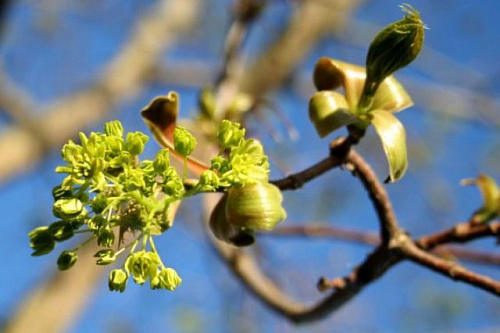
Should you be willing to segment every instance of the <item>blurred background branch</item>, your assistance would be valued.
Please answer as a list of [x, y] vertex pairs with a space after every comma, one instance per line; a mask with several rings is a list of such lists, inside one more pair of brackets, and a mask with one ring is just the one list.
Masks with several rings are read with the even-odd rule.
[[[59, 147], [86, 127], [97, 122], [113, 111], [117, 103], [131, 99], [141, 91], [147, 83], [146, 79], [148, 75], [156, 66], [165, 49], [177, 41], [181, 34], [186, 32], [195, 24], [200, 4], [198, 0], [168, 1], [161, 0], [139, 20], [129, 39], [111, 61], [103, 67], [99, 76], [91, 86], [70, 96], [64, 97], [44, 107], [33, 101], [25, 91], [9, 82], [4, 72], [0, 77], [0, 86], [8, 88], [0, 93], [0, 107], [10, 111], [17, 123], [0, 133], [0, 161], [0, 182], [4, 182], [17, 174], [30, 169], [40, 161], [50, 148]], [[32, 108], [43, 108], [43, 111], [35, 113]]]

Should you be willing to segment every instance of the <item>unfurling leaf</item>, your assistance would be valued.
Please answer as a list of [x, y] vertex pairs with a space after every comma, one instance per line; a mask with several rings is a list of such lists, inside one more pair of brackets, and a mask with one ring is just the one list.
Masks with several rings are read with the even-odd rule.
[[406, 66], [414, 60], [418, 55], [423, 47], [424, 33], [424, 25], [420, 17], [419, 12], [409, 5], [402, 5], [401, 8], [406, 14], [404, 18], [389, 25], [378, 34], [371, 43], [366, 59], [367, 75], [367, 80], [364, 93], [373, 96], [379, 84], [387, 77], [397, 70]]
[[[184, 157], [175, 152], [175, 148], [173, 142], [174, 131], [176, 127], [179, 105], [179, 98], [176, 92], [170, 92], [165, 96], [161, 96], [154, 99], [141, 112], [142, 117], [152, 132], [155, 138], [162, 147], [169, 149], [171, 154], [180, 161], [184, 161]], [[197, 175], [198, 175], [209, 168], [207, 165], [190, 156], [187, 159], [187, 165], [190, 170]]]
[[225, 212], [228, 222], [233, 225], [243, 228], [253, 230], [271, 230], [280, 222], [286, 218], [286, 212], [282, 206], [282, 195], [278, 187], [272, 184], [265, 182], [259, 182], [254, 184], [246, 185], [240, 188], [232, 188], [228, 191], [228, 195]]
[[493, 178], [489, 176], [484, 174], [480, 174], [476, 179], [466, 179], [462, 180], [461, 185], [476, 185], [479, 189], [481, 193], [483, 200], [483, 206], [476, 211], [474, 215], [478, 222], [484, 223], [500, 215], [500, 188]]
[[240, 228], [229, 223], [227, 220], [225, 209], [228, 195], [226, 193], [220, 200], [212, 212], [210, 218], [209, 225], [210, 229], [215, 237], [220, 240], [238, 247], [248, 246], [253, 244], [255, 240], [252, 231], [248, 230], [243, 230]]
[[311, 98], [309, 104], [309, 116], [315, 127], [320, 137], [324, 137], [341, 127], [357, 122], [358, 118], [349, 110], [347, 103], [343, 95], [332, 91], [321, 91], [314, 94]]
[[408, 163], [407, 159], [406, 138], [405, 130], [403, 126], [395, 116], [389, 112], [380, 110], [375, 110], [370, 113], [372, 118], [371, 122], [380, 138], [389, 164], [389, 176], [385, 182], [393, 182], [401, 178], [404, 174], [407, 168]]
[[[366, 78], [366, 71], [363, 67], [324, 57], [319, 59], [315, 66], [314, 75], [314, 82], [318, 91], [329, 90], [334, 90], [341, 87], [344, 89], [346, 101], [348, 106], [352, 112], [357, 114], [357, 106], [362, 93]], [[380, 85], [371, 101], [370, 110], [384, 110], [390, 112], [399, 112], [413, 105], [411, 98], [403, 87], [393, 76], [388, 76]]]

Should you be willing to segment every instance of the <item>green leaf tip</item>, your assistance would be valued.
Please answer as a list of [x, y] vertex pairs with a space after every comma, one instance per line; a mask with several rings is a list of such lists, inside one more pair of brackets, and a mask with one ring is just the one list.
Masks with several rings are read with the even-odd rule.
[[380, 110], [375, 110], [370, 113], [372, 118], [371, 122], [380, 138], [389, 166], [389, 175], [385, 182], [390, 183], [399, 180], [407, 170], [408, 164], [406, 142], [406, 136], [404, 127], [394, 115], [388, 112]]
[[424, 32], [425, 26], [418, 11], [408, 4], [399, 6], [406, 14], [404, 18], [389, 25], [377, 34], [370, 45], [366, 60], [367, 78], [363, 92], [364, 97], [360, 101], [360, 106], [365, 107], [367, 102], [375, 93], [378, 87], [384, 79], [396, 71], [410, 64], [418, 55], [422, 49], [424, 40]]
[[475, 211], [473, 215], [472, 220], [479, 223], [485, 223], [500, 215], [500, 188], [496, 181], [491, 177], [485, 174], [480, 174], [477, 178], [473, 179], [465, 179], [461, 181], [461, 185], [476, 185], [480, 191], [481, 195], [483, 199], [483, 204], [480, 208]]

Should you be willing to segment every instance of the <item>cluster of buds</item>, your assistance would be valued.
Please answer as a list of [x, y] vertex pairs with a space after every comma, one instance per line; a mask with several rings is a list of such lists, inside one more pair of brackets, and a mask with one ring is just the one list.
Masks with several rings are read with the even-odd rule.
[[[257, 140], [244, 138], [246, 132], [239, 124], [224, 120], [219, 127], [218, 138], [221, 148], [220, 153], [211, 160], [211, 167], [201, 173], [196, 183], [185, 180], [186, 169], [182, 177], [171, 164], [169, 151], [165, 149], [159, 151], [154, 160], [139, 160], [139, 156], [143, 151], [148, 137], [141, 132], [128, 133], [125, 139], [121, 122], [113, 121], [105, 124], [103, 133], [91, 133], [89, 137], [80, 132], [80, 144], [70, 141], [62, 148], [62, 156], [66, 164], [56, 168], [56, 172], [67, 174], [62, 183], [53, 190], [53, 214], [58, 220], [50, 225], [37, 228], [29, 233], [32, 255], [37, 256], [50, 253], [55, 247], [57, 242], [63, 242], [78, 234], [89, 234], [89, 238], [75, 248], [62, 251], [57, 261], [59, 269], [66, 270], [74, 266], [78, 259], [78, 250], [94, 239], [100, 248], [94, 255], [97, 265], [108, 265], [114, 263], [122, 253], [128, 253], [121, 268], [112, 270], [109, 276], [109, 290], [123, 292], [130, 277], [137, 283], [143, 285], [148, 279], [151, 289], [174, 290], [182, 281], [175, 269], [164, 266], [152, 239], [172, 227], [178, 201], [193, 195], [204, 192], [227, 191], [230, 199], [228, 219], [240, 230], [268, 229], [284, 218], [285, 214], [281, 205], [281, 195], [278, 189], [268, 183], [269, 164], [261, 144]], [[177, 126], [173, 132], [173, 146], [176, 154], [186, 161], [196, 147], [196, 138], [184, 128]], [[263, 208], [267, 218], [257, 221], [254, 214], [267, 205], [273, 208]], [[243, 195], [247, 191], [259, 189], [266, 194], [259, 197]], [[126, 244], [124, 240], [131, 234], [134, 238]]]
[[[70, 239], [76, 234], [90, 234], [89, 238], [74, 249], [62, 251], [57, 261], [59, 269], [64, 270], [71, 268], [78, 260], [78, 249], [94, 239], [101, 249], [94, 254], [97, 265], [108, 265], [115, 262], [120, 254], [128, 250], [128, 257], [125, 263], [124, 275], [115, 271], [110, 274], [110, 290], [123, 291], [127, 280], [124, 276], [131, 276], [139, 283], [137, 265], [132, 264], [142, 257], [148, 240], [152, 251], [149, 256], [156, 258], [154, 269], [148, 270], [152, 288], [173, 290], [181, 281], [173, 269], [163, 266], [154, 246], [153, 236], [161, 234], [172, 226], [173, 219], [169, 213], [172, 203], [189, 195], [183, 186], [183, 180], [174, 167], [170, 165], [169, 152], [161, 149], [153, 161], [147, 160], [139, 162], [139, 156], [143, 151], [149, 138], [141, 132], [130, 133], [124, 138], [123, 128], [120, 122], [113, 121], [105, 124], [103, 133], [91, 133], [89, 137], [80, 132], [80, 144], [70, 141], [62, 148], [62, 156], [66, 164], [56, 168], [56, 172], [67, 174], [62, 183], [53, 190], [53, 214], [58, 220], [50, 225], [37, 228], [29, 234], [31, 247], [35, 256], [46, 254], [53, 250], [56, 243]], [[187, 155], [194, 147], [192, 136], [184, 133], [177, 138], [176, 144]], [[128, 244], [124, 244], [125, 234], [134, 235], [139, 232], [139, 236]], [[133, 252], [141, 239], [143, 246], [141, 251]], [[117, 250], [111, 249], [116, 245]], [[145, 267], [143, 262], [140, 267]]]

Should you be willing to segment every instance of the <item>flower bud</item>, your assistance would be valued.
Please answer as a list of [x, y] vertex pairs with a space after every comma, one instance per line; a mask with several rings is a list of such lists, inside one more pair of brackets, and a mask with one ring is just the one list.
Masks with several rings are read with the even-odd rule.
[[64, 187], [60, 185], [55, 187], [52, 190], [52, 194], [55, 201], [59, 200], [57, 199], [71, 198], [73, 194], [72, 193], [71, 189], [68, 187]]
[[116, 256], [114, 251], [110, 249], [104, 249], [95, 253], [93, 257], [98, 258], [96, 262], [97, 265], [107, 265], [114, 262], [116, 260]]
[[235, 147], [239, 145], [242, 139], [244, 139], [245, 133], [245, 129], [240, 127], [242, 126], [238, 123], [233, 122], [226, 120], [222, 120], [222, 122], [220, 123], [217, 135], [219, 143], [222, 149], [225, 149], [231, 147]]
[[130, 154], [135, 155], [140, 155], [143, 151], [147, 142], [148, 142], [149, 138], [148, 136], [140, 132], [133, 132], [135, 133], [129, 132], [127, 136], [125, 144], [125, 150], [129, 152]]
[[108, 205], [108, 197], [106, 194], [98, 193], [90, 202], [90, 206], [95, 214], [101, 214]]
[[205, 170], [200, 176], [199, 183], [195, 186], [200, 189], [198, 190], [207, 192], [216, 191], [220, 183], [219, 177], [217, 175], [214, 171], [210, 170]]
[[165, 149], [161, 149], [158, 153], [154, 161], [153, 162], [153, 167], [155, 171], [157, 174], [161, 174], [165, 172], [168, 168], [170, 166], [169, 151]]
[[124, 130], [122, 125], [120, 121], [116, 120], [105, 123], [104, 128], [104, 133], [108, 136], [113, 136], [121, 138], [123, 135]]
[[116, 269], [111, 271], [109, 276], [108, 285], [110, 291], [119, 291], [120, 293], [124, 292], [127, 283], [128, 275], [124, 270], [120, 269]]
[[125, 263], [125, 269], [128, 274], [132, 275], [135, 282], [140, 284], [144, 284], [148, 278], [154, 278], [157, 274], [158, 267], [161, 263], [161, 262], [157, 254], [153, 252], [147, 252], [143, 250], [132, 254], [130, 254]]
[[67, 270], [71, 268], [76, 262], [78, 258], [78, 257], [76, 253], [72, 251], [63, 251], [58, 258], [57, 263], [59, 270]]
[[286, 213], [281, 205], [282, 201], [282, 196], [280, 191], [275, 185], [265, 182], [258, 182], [258, 183], [247, 185], [240, 188], [233, 188], [229, 190], [228, 197], [225, 209], [226, 216], [229, 223], [235, 226], [256, 230], [270, 230], [274, 228], [276, 224], [280, 222], [286, 218]]
[[57, 217], [63, 219], [69, 219], [78, 216], [82, 212], [83, 208], [83, 204], [79, 199], [75, 198], [68, 199], [60, 199], [56, 201], [53, 205], [53, 214]]
[[197, 142], [193, 135], [183, 127], [176, 127], [174, 131], [174, 147], [176, 152], [185, 157], [189, 156], [193, 151], [197, 143]]
[[401, 8], [406, 14], [404, 18], [391, 24], [384, 29], [375, 37], [370, 46], [366, 60], [367, 76], [367, 81], [365, 87], [365, 91], [369, 96], [373, 96], [378, 85], [387, 77], [397, 70], [406, 66], [416, 58], [422, 49], [424, 37], [424, 25], [420, 17], [419, 12], [409, 5], [402, 5]]
[[153, 278], [152, 278], [150, 282], [151, 285], [151, 289], [165, 289], [170, 291], [174, 291], [176, 287], [177, 287], [181, 284], [182, 280], [174, 269], [170, 268], [162, 268], [158, 274]]
[[99, 246], [111, 247], [113, 245], [115, 237], [114, 232], [108, 227], [103, 227], [99, 228], [98, 233], [97, 242]]
[[72, 222], [71, 223], [64, 221], [59, 221], [51, 224], [48, 228], [49, 231], [53, 239], [59, 242], [61, 242], [71, 238], [74, 235]]
[[34, 256], [38, 256], [43, 255], [49, 253], [53, 250], [55, 246], [55, 242], [50, 233], [47, 226], [42, 226], [44, 227], [39, 227], [31, 231], [28, 235], [30, 239], [30, 247], [35, 251], [30, 255]]

